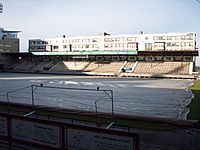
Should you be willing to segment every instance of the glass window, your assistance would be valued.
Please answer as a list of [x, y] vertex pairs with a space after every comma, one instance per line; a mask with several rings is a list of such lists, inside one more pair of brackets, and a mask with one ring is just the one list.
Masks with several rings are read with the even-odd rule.
[[165, 37], [163, 36], [154, 36], [153, 39], [156, 40], [165, 40]]
[[92, 42], [97, 42], [97, 39], [92, 39]]
[[172, 40], [172, 38], [173, 37], [169, 36], [168, 35], [167, 40]]
[[166, 60], [170, 61], [174, 59], [171, 57], [165, 57], [165, 61]]
[[178, 56], [173, 58], [177, 61], [183, 60], [182, 59], [182, 58]]
[[109, 46], [109, 44], [104, 44], [104, 48], [108, 48]]
[[192, 57], [188, 56], [187, 56], [183, 58], [185, 59], [183, 60], [188, 61], [192, 61]]
[[120, 38], [118, 37], [119, 38], [115, 38], [115, 41], [120, 41]]
[[140, 56], [138, 56], [138, 60], [144, 60], [144, 57]]
[[127, 40], [128, 41], [133, 41], [133, 38], [132, 37], [128, 37]]
[[60, 47], [58, 46], [53, 46], [53, 49], [58, 49]]
[[146, 57], [147, 62], [148, 61], [152, 61], [153, 59], [153, 57]]
[[189, 46], [192, 47], [193, 47], [193, 43], [191, 42], [189, 42]]
[[179, 36], [175, 36], [175, 40], [179, 40]]
[[130, 60], [128, 61], [135, 61], [136, 59], [136, 57], [132, 56], [131, 55], [128, 59]]
[[152, 50], [152, 43], [145, 43], [145, 50]]
[[158, 61], [162, 61], [162, 57], [160, 56], [158, 56], [154, 58]]
[[177, 42], [169, 42], [165, 44], [169, 47], [172, 47], [179, 46], [179, 43]]
[[123, 43], [119, 43], [114, 45], [116, 46], [114, 47], [119, 48], [124, 48], [124, 44]]

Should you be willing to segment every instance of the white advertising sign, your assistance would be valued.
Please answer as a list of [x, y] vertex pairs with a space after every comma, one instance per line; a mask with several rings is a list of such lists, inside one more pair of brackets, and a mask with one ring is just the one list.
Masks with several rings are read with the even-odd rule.
[[3, 136], [7, 136], [7, 119], [4, 117], [0, 117], [0, 135]]
[[25, 121], [14, 119], [12, 119], [12, 136], [13, 138], [25, 141], [36, 143], [56, 148], [60, 148], [61, 146], [60, 142], [61, 144], [60, 137], [61, 137], [60, 128], [55, 126], [48, 125], [37, 123]]
[[70, 150], [134, 150], [134, 143], [133, 138], [129, 137], [116, 135], [104, 133], [100, 133], [89, 131], [74, 129], [67, 128], [67, 138], [66, 136], [67, 141], [67, 149]]

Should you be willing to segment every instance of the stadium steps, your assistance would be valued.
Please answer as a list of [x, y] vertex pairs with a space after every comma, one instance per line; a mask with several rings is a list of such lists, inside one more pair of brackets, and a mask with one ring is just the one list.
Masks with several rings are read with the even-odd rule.
[[[55, 65], [51, 64], [52, 67], [49, 69], [50, 72], [64, 72], [69, 69], [67, 68], [66, 67], [63, 63], [64, 62], [60, 61], [56, 63], [53, 64]], [[54, 66], [52, 66], [52, 65], [53, 65]]]
[[119, 70], [123, 64], [123, 62], [92, 62], [83, 70], [86, 72], [102, 73], [118, 73]]
[[76, 71], [78, 72], [83, 71], [88, 64], [90, 62], [83, 61], [85, 62], [77, 61], [78, 62], [72, 61], [61, 61], [59, 62], [49, 71], [54, 72], [67, 72]]
[[37, 66], [37, 62], [35, 61], [25, 61], [27, 60], [24, 61], [14, 68], [13, 69], [13, 70], [22, 71], [31, 71], [31, 67], [32, 69], [36, 64]]
[[[133, 72], [133, 71], [135, 67], [133, 66], [135, 66], [135, 62], [130, 62], [126, 61], [125, 65], [121, 68], [121, 72], [123, 72], [122, 69], [125, 68], [129, 68], [133, 69], [128, 72]], [[125, 70], [125, 72], [126, 72], [126, 71]]]
[[53, 62], [45, 61], [43, 61], [34, 66], [31, 70], [34, 71], [42, 71], [43, 69], [44, 68], [50, 64], [51, 63]]
[[[94, 75], [96, 76], [101, 75], [105, 76], [109, 75], [114, 76], [120, 76], [143, 77], [156, 77], [160, 76], [164, 77], [175, 76], [173, 77], [178, 78], [177, 75], [182, 76], [180, 77], [181, 79], [183, 75], [187, 76], [183, 78], [190, 78], [189, 75], [189, 71], [191, 66], [190, 62], [172, 61], [168, 62], [158, 61], [151, 62], [139, 61], [134, 62], [124, 61], [115, 62], [103, 61], [54, 61], [24, 60], [20, 60], [17, 64], [12, 66], [10, 70], [12, 72], [31, 72], [46, 73], [69, 74], [90, 75]], [[132, 72], [121, 72], [122, 67], [128, 68], [132, 68]]]
[[13, 65], [9, 67], [9, 70], [13, 70], [17, 69], [17, 67], [21, 65], [23, 62], [23, 60], [20, 60], [20, 61]]
[[68, 69], [74, 71], [82, 71], [86, 68], [85, 67], [90, 63], [86, 61], [65, 61], [63, 62], [65, 66], [67, 66]]
[[189, 62], [139, 62], [135, 69], [133, 73], [136, 74], [166, 74], [183, 75], [188, 75], [189, 73]]

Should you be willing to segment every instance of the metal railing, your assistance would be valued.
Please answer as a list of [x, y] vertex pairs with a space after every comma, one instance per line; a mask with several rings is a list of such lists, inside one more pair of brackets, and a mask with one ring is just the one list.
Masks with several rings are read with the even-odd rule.
[[[93, 96], [95, 96], [92, 98], [94, 102], [93, 108], [94, 107], [95, 112], [98, 113], [98, 103], [101, 101], [105, 101], [110, 100], [111, 104], [111, 110], [112, 116], [114, 113], [114, 107], [113, 92], [114, 91], [110, 90], [101, 89], [98, 87], [95, 89], [72, 88], [64, 87], [46, 86], [42, 84], [39, 85], [32, 85], [21, 88], [7, 92], [6, 95], [8, 104], [10, 104], [11, 100], [9, 99], [13, 97], [10, 95], [16, 93], [14, 92], [19, 92], [26, 89], [30, 90], [31, 96], [31, 100], [32, 110], [35, 111], [36, 103], [36, 96], [35, 94], [37, 90], [42, 89], [52, 89], [46, 93], [47, 95], [46, 95], [43, 92], [43, 96], [45, 95], [46, 97], [43, 98], [49, 99], [48, 98], [49, 95], [50, 98], [50, 94], [54, 93], [52, 91], [54, 90], [55, 93], [55, 90], [63, 90], [72, 92], [75, 91], [81, 91], [90, 92], [94, 92]], [[64, 99], [64, 101], [72, 102], [84, 105], [92, 106], [92, 105], [88, 104], [84, 104], [80, 102], [78, 102], [71, 100]], [[99, 96], [101, 97], [97, 97], [96, 92], [102, 93], [100, 94], [104, 94]], [[24, 94], [26, 93], [27, 95], [27, 92], [25, 92]], [[79, 93], [77, 92], [77, 96]], [[20, 95], [18, 98], [20, 99]], [[23, 92], [21, 93], [22, 94], [23, 94]], [[55, 97], [58, 99], [56, 96]], [[95, 99], [98, 98], [97, 100]], [[49, 105], [44, 105], [47, 106]], [[62, 95], [61, 96], [62, 98]]]

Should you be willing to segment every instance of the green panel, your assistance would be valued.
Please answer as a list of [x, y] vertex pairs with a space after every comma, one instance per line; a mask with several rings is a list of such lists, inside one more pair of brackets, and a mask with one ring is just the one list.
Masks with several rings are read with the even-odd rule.
[[33, 55], [121, 55], [119, 54], [128, 55], [135, 55], [137, 54], [137, 50], [119, 50], [117, 51], [90, 51], [74, 52], [32, 52]]

